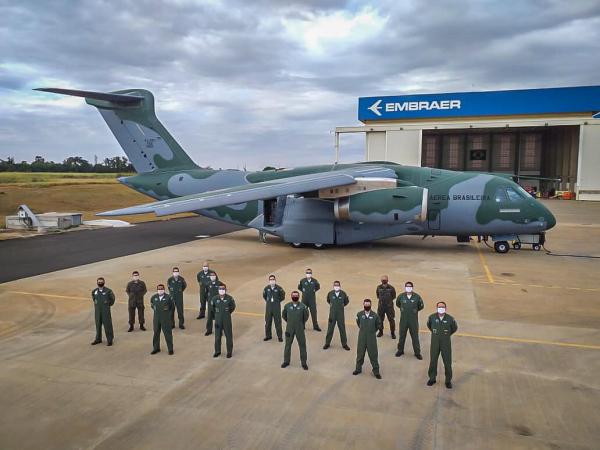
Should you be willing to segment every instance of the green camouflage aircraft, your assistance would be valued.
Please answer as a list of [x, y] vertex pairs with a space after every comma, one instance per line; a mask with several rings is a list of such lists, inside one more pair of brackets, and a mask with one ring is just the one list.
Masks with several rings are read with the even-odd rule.
[[320, 248], [326, 245], [343, 245], [403, 235], [433, 235], [456, 236], [460, 242], [467, 242], [470, 236], [491, 236], [497, 252], [504, 253], [509, 250], [509, 241], [518, 249], [521, 242], [532, 243], [536, 251], [544, 241], [544, 232], [556, 224], [553, 214], [508, 177], [486, 173], [450, 171], [432, 168], [406, 166], [384, 161], [349, 164], [318, 165], [289, 169], [252, 172], [233, 170], [214, 170], [200, 167], [194, 163], [156, 117], [152, 93], [141, 88], [107, 93], [41, 87], [40, 91], [84, 97], [87, 103], [97, 108], [135, 168], [137, 175], [118, 179], [121, 183], [159, 201], [101, 213], [103, 217], [154, 212], [158, 216], [189, 212], [259, 230], [262, 236], [275, 235], [296, 247], [310, 245]]

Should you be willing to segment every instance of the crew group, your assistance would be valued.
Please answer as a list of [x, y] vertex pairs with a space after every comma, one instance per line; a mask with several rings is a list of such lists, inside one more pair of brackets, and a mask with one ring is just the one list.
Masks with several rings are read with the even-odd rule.
[[[375, 289], [378, 302], [377, 314], [371, 310], [371, 299], [363, 300], [363, 309], [356, 314], [356, 322], [359, 329], [355, 375], [361, 374], [365, 353], [369, 356], [375, 378], [381, 379], [378, 360], [377, 337], [383, 336], [384, 320], [387, 315], [392, 338], [396, 340], [394, 299], [400, 311], [398, 348], [395, 357], [403, 356], [406, 337], [409, 332], [416, 359], [422, 360], [419, 339], [418, 313], [424, 308], [423, 300], [413, 289], [413, 282], [405, 282], [405, 292], [398, 295], [386, 276], [381, 276], [381, 284]], [[291, 293], [291, 301], [281, 308], [281, 304], [285, 298], [285, 290], [277, 284], [275, 275], [269, 275], [269, 284], [263, 289], [262, 296], [265, 302], [265, 341], [271, 340], [273, 322], [279, 342], [283, 342], [282, 318], [286, 322], [284, 354], [282, 369], [290, 364], [291, 344], [297, 338], [302, 368], [308, 371], [305, 332], [305, 325], [310, 315], [314, 331], [321, 331], [317, 319], [316, 292], [320, 290], [320, 283], [312, 275], [311, 269], [307, 269], [296, 290]], [[236, 307], [234, 298], [227, 293], [227, 287], [209, 267], [205, 262], [201, 271], [197, 274], [200, 296], [200, 310], [197, 319], [206, 318], [206, 335], [215, 334], [215, 347], [214, 358], [220, 356], [222, 335], [226, 336], [226, 357], [231, 359], [233, 350], [233, 336], [231, 315]], [[150, 301], [153, 312], [153, 355], [160, 352], [160, 334], [162, 330], [170, 355], [174, 355], [172, 330], [175, 326], [175, 311], [177, 315], [179, 329], [185, 329], [184, 320], [183, 294], [188, 285], [176, 266], [167, 282], [168, 294], [163, 284], [159, 284]], [[451, 335], [457, 331], [457, 324], [454, 318], [446, 313], [446, 304], [438, 301], [435, 312], [428, 317], [427, 326], [431, 333], [430, 360], [427, 385], [431, 386], [436, 383], [438, 359], [441, 354], [445, 370], [445, 384], [447, 388], [452, 388]], [[108, 346], [112, 346], [114, 338], [110, 308], [116, 300], [113, 291], [105, 286], [105, 280], [100, 276], [92, 293], [95, 310], [96, 337], [92, 345], [102, 343], [102, 326], [105, 331]], [[349, 297], [341, 288], [340, 281], [334, 281], [333, 288], [327, 295], [327, 302], [330, 306], [327, 332], [323, 349], [329, 349], [336, 325], [339, 331], [342, 347], [349, 352], [346, 332], [344, 311], [349, 302]], [[144, 297], [148, 289], [135, 270], [127, 286], [130, 332], [134, 330], [136, 308], [141, 331], [144, 330]]]

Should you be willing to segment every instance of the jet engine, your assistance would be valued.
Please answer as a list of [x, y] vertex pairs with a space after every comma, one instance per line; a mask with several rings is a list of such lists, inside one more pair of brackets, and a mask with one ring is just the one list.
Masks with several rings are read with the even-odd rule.
[[426, 222], [427, 212], [428, 189], [415, 186], [408, 186], [388, 189], [374, 190], [336, 199], [334, 205], [334, 212], [337, 220], [350, 221], [365, 223], [388, 224], [419, 222]]

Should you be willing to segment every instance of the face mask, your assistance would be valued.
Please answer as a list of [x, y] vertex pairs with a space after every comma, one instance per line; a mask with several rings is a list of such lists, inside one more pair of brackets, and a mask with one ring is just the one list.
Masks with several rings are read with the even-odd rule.
[[222, 289], [219, 289], [219, 294], [221, 295], [225, 295], [226, 291]]
[[105, 283], [103, 282], [97, 282], [98, 287], [103, 287]]
[[306, 278], [310, 279], [312, 277], [312, 273], [306, 273]]
[[446, 309], [442, 307], [438, 307], [437, 310], [438, 314], [445, 314], [446, 310]]
[[388, 283], [388, 280], [381, 280], [381, 282], [384, 286], [385, 285]]
[[407, 293], [409, 293], [413, 291], [413, 287], [409, 286], [406, 286], [405, 289]]
[[157, 291], [159, 295], [160, 296], [164, 295], [165, 291], [161, 289], [162, 290], [159, 290]]
[[340, 290], [340, 286], [334, 286], [334, 290], [335, 292], [339, 292]]
[[275, 280], [269, 280], [269, 284], [272, 286], [275, 286], [276, 282]]
[[176, 279], [179, 275], [179, 272], [173, 272], [173, 275]]
[[216, 276], [212, 275], [214, 276], [210, 276], [211, 281], [216, 281]]
[[370, 311], [371, 309], [371, 305], [364, 305], [365, 312], [366, 311]]
[[208, 271], [208, 266], [203, 266], [203, 271], [206, 272]]
[[139, 280], [139, 276], [138, 275], [134, 275], [133, 278], [134, 281], [138, 281]]
[[292, 299], [292, 301], [297, 302], [299, 299], [299, 297], [297, 296], [293, 296]]

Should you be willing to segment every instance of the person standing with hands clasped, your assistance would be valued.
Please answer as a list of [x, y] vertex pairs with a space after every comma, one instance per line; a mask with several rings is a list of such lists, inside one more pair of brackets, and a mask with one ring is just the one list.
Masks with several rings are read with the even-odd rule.
[[378, 379], [382, 378], [379, 371], [377, 339], [376, 334], [380, 327], [381, 320], [379, 315], [371, 311], [371, 300], [366, 298], [363, 302], [363, 310], [357, 313], [356, 321], [359, 328], [357, 351], [356, 367], [353, 375], [361, 374], [364, 361], [365, 352], [367, 352], [372, 366], [374, 376]]
[[333, 284], [333, 290], [330, 291], [327, 296], [327, 301], [330, 305], [330, 310], [325, 344], [322, 349], [328, 349], [330, 346], [336, 324], [337, 324], [339, 330], [342, 347], [349, 352], [350, 348], [347, 344], [347, 338], [345, 326], [344, 309], [349, 302], [349, 298], [345, 292], [341, 288], [340, 282], [336, 280]]
[[308, 307], [304, 304], [300, 302], [300, 293], [294, 290], [291, 294], [292, 301], [286, 304], [283, 310], [282, 316], [286, 323], [284, 357], [284, 361], [281, 367], [284, 368], [290, 365], [291, 348], [294, 338], [296, 338], [299, 346], [301, 364], [304, 370], [308, 370], [305, 333], [305, 324], [308, 319], [309, 314]]
[[426, 385], [431, 386], [436, 383], [437, 371], [437, 366], [440, 353], [444, 364], [445, 374], [445, 385], [447, 389], [452, 389], [452, 362], [451, 337], [457, 330], [457, 324], [454, 318], [446, 313], [446, 303], [441, 301], [437, 303], [437, 312], [430, 315], [427, 322], [427, 326], [431, 333], [430, 362], [428, 373], [429, 379]]

